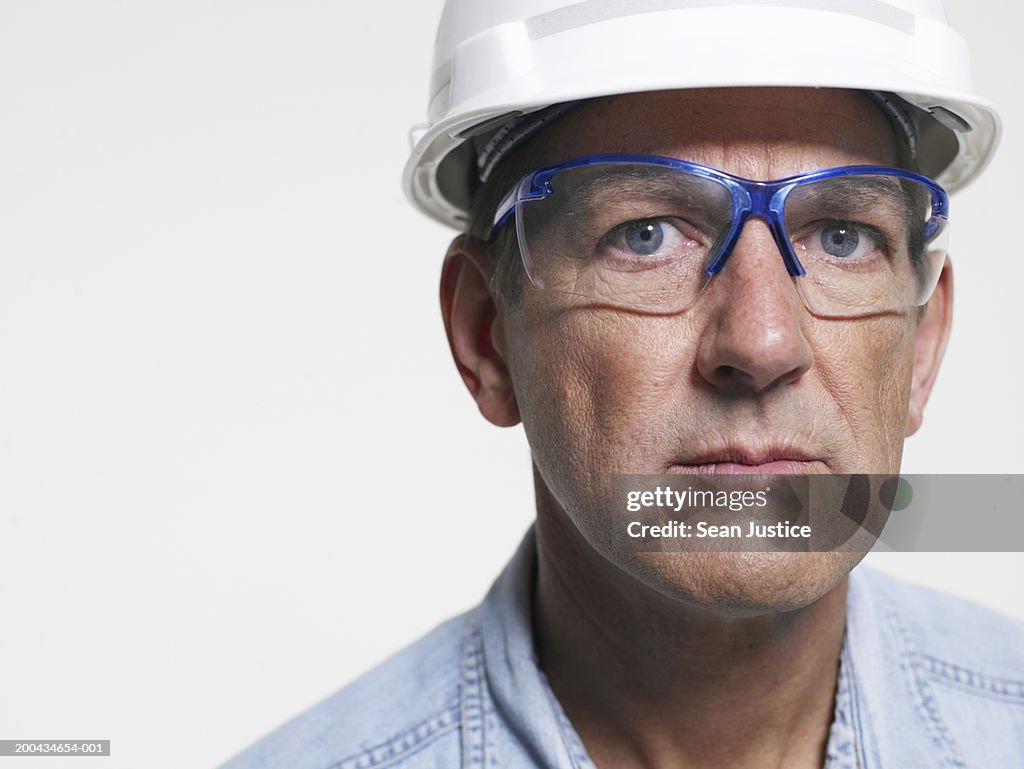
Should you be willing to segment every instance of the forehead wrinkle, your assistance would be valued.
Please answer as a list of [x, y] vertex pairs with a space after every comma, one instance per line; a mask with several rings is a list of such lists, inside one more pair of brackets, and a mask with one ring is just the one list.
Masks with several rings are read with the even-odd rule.
[[[880, 109], [864, 94], [824, 89], [760, 89], [738, 88], [633, 94], [596, 100], [573, 111], [546, 129], [542, 151], [544, 164], [552, 164], [585, 154], [608, 153], [659, 154], [705, 164], [749, 178], [772, 178], [834, 165], [895, 162], [896, 152], [893, 130]], [[642, 121], [634, 114], [638, 108], [649, 111]]]

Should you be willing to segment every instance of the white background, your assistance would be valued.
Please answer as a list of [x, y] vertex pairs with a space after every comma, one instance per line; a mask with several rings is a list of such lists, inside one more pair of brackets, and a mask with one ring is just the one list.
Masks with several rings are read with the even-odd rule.
[[[105, 767], [213, 766], [452, 614], [476, 604], [517, 543], [533, 514], [528, 454], [522, 429], [498, 430], [479, 417], [450, 360], [435, 297], [440, 260], [451, 233], [414, 212], [399, 189], [409, 126], [424, 119], [432, 38], [441, 3], [260, 2], [1, 1], [0, 12], [0, 738], [112, 739], [114, 757], [95, 760]], [[1019, 4], [955, 0], [950, 15], [975, 49], [977, 86], [1004, 109], [1005, 141], [989, 173], [953, 201], [957, 301], [954, 336], [922, 432], [907, 443], [906, 472], [1020, 472], [1022, 416], [1020, 197], [1024, 124]], [[915, 580], [944, 587], [1024, 617], [1022, 555], [902, 555], [871, 558]], [[68, 759], [35, 759], [32, 767], [63, 765]], [[0, 768], [28, 760], [0, 757]]]

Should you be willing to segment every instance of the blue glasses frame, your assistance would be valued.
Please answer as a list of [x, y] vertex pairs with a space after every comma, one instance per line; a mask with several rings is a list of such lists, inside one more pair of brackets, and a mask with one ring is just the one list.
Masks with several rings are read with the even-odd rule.
[[949, 220], [949, 194], [937, 183], [925, 176], [900, 168], [875, 165], [856, 165], [828, 168], [769, 181], [756, 181], [737, 176], [700, 164], [663, 156], [634, 154], [596, 154], [581, 157], [537, 170], [525, 176], [503, 197], [496, 210], [491, 233], [492, 240], [516, 211], [520, 204], [547, 198], [555, 194], [552, 181], [559, 172], [579, 167], [597, 165], [639, 164], [671, 168], [716, 181], [729, 190], [733, 205], [733, 219], [723, 247], [705, 269], [706, 274], [714, 275], [720, 272], [732, 251], [748, 218], [757, 216], [766, 222], [779, 249], [788, 272], [793, 277], [804, 276], [806, 272], [787, 237], [784, 212], [787, 198], [793, 189], [810, 182], [853, 175], [883, 175], [912, 181], [927, 187], [931, 193], [931, 217], [925, 225], [924, 242], [929, 242]]

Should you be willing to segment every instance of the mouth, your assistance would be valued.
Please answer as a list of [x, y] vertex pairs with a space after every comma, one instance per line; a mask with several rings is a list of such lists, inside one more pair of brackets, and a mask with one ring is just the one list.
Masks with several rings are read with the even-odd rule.
[[824, 460], [796, 447], [765, 447], [757, 449], [735, 446], [701, 454], [673, 464], [668, 469], [669, 474], [775, 474], [796, 475], [827, 474], [832, 472]]

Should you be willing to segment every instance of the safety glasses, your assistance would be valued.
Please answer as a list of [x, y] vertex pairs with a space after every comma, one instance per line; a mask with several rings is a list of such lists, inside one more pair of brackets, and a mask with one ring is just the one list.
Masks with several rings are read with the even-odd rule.
[[701, 165], [666, 157], [639, 155], [592, 155], [538, 170], [524, 177], [501, 201], [495, 215], [492, 237], [514, 217], [519, 247], [528, 277], [539, 288], [587, 298], [609, 305], [658, 313], [671, 313], [686, 309], [727, 262], [749, 217], [764, 219], [807, 310], [824, 317], [850, 317], [922, 306], [932, 295], [944, 262], [948, 237], [948, 194], [931, 179], [899, 168], [863, 165], [825, 169], [772, 181], [752, 181]]

